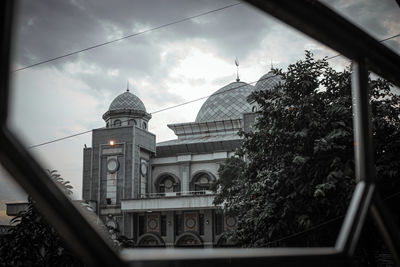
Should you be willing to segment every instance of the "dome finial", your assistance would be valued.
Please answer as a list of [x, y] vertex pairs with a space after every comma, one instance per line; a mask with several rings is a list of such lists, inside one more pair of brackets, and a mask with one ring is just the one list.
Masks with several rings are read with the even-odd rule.
[[271, 61], [271, 66], [270, 68], [272, 71], [273, 67], [273, 62], [271, 58], [270, 63]]
[[236, 56], [235, 63], [235, 64], [237, 68], [237, 76], [236, 81], [239, 82], [240, 81], [238, 69], [239, 67], [239, 62]]
[[129, 79], [127, 82], [127, 87], [126, 91], [129, 92]]

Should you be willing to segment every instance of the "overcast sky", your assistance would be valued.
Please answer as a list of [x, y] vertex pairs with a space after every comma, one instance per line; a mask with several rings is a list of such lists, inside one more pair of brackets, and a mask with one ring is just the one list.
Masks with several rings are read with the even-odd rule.
[[[240, 61], [240, 80], [250, 83], [256, 81], [269, 70], [271, 60], [274, 67], [283, 68], [304, 56], [304, 50], [311, 50], [318, 58], [335, 55], [336, 53], [250, 6], [243, 3], [226, 9], [120, 41], [45, 64], [12, 73], [11, 127], [22, 138], [26, 145], [30, 146], [105, 125], [102, 117], [115, 97], [124, 91], [129, 80], [131, 92], [137, 95], [144, 103], [149, 113], [187, 101], [211, 94], [236, 78], [235, 57]], [[17, 14], [12, 68], [17, 69], [48, 59], [205, 12], [239, 2], [226, 0], [216, 1], [174, 1], [138, 1], [78, 0], [63, 1], [47, 0], [21, 0]], [[400, 33], [400, 9], [395, 0], [374, 1], [348, 0], [327, 1], [329, 5], [378, 39], [382, 39]], [[36, 148], [31, 150], [40, 160], [45, 168], [58, 170], [63, 177], [71, 182], [75, 189], [75, 198], [81, 198], [82, 170], [82, 149], [85, 143], [91, 147], [91, 133]], [[149, 130], [157, 135], [157, 142], [176, 138], [166, 124], [193, 121], [204, 100], [184, 106], [155, 114], [149, 123]], [[8, 200], [13, 201], [22, 198], [11, 190], [0, 191], [1, 204]], [[400, 49], [400, 37], [384, 43], [399, 53]], [[342, 69], [349, 61], [337, 58], [330, 61], [335, 68]], [[0, 173], [0, 182], [3, 188], [12, 188], [9, 184]]]

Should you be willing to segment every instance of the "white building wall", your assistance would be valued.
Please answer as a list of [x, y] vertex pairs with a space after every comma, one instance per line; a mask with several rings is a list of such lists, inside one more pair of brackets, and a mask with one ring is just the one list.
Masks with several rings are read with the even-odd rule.
[[141, 199], [123, 200], [121, 203], [121, 210], [126, 212], [127, 211], [151, 211], [174, 210], [180, 210], [203, 209], [215, 209], [213, 202], [215, 195], [203, 195], [201, 196], [190, 196], [161, 198], [145, 199]]
[[206, 171], [212, 173], [217, 179], [219, 178], [218, 173], [219, 164], [218, 164], [214, 162], [207, 162], [203, 163], [195, 163], [191, 164], [191, 171], [190, 178], [192, 178], [197, 172], [202, 171]]

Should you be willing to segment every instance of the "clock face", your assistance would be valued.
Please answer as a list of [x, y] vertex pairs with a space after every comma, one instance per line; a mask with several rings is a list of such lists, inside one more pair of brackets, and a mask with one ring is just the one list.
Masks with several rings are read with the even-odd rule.
[[107, 163], [107, 168], [109, 172], [113, 173], [117, 171], [119, 167], [119, 164], [117, 160], [115, 159], [110, 159]]
[[146, 162], [142, 162], [141, 165], [141, 172], [143, 176], [146, 176], [148, 169], [147, 164]]

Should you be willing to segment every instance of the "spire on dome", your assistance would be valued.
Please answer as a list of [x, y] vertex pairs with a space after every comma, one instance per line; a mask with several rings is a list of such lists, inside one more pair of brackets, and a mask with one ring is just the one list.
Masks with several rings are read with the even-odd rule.
[[126, 91], [129, 92], [129, 79], [127, 82], [127, 87]]
[[237, 58], [235, 60], [235, 64], [237, 68], [237, 76], [236, 81], [239, 82], [240, 81], [238, 69], [239, 67], [239, 62]]

